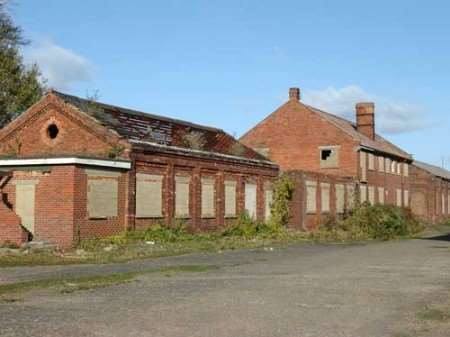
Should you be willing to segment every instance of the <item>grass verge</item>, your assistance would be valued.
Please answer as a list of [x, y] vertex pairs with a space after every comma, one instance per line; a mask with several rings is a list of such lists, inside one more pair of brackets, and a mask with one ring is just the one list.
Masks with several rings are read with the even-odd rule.
[[427, 308], [417, 313], [417, 318], [424, 321], [438, 321], [442, 322], [446, 321], [450, 321], [450, 310], [445, 310], [437, 308]]
[[89, 290], [127, 283], [134, 281], [138, 276], [153, 273], [161, 273], [173, 275], [182, 272], [188, 272], [195, 273], [211, 271], [220, 268], [214, 265], [186, 265], [184, 266], [176, 266], [166, 267], [148, 271], [131, 272], [123, 273], [118, 273], [107, 275], [80, 277], [54, 278], [16, 283], [0, 285], [0, 300], [3, 299], [3, 302], [12, 302], [16, 299], [10, 298], [5, 298], [6, 295], [16, 294], [35, 289], [56, 288], [63, 293], [71, 293], [76, 291]]

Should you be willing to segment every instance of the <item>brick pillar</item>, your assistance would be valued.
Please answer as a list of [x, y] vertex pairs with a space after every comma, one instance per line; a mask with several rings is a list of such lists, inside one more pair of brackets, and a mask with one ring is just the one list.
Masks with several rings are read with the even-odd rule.
[[126, 203], [126, 215], [125, 228], [129, 230], [134, 230], [135, 228], [136, 201], [136, 168], [135, 164], [136, 162], [132, 157], [131, 168], [128, 172], [127, 177], [127, 183], [126, 183], [128, 195]]
[[225, 222], [224, 215], [225, 217], [225, 200], [224, 179], [224, 173], [223, 171], [219, 171], [216, 181], [216, 216], [217, 226], [223, 226]]
[[196, 166], [193, 171], [191, 183], [192, 195], [191, 201], [192, 203], [191, 211], [192, 209], [192, 225], [195, 229], [202, 227], [201, 220], [201, 187], [200, 168]]
[[172, 224], [174, 219], [175, 213], [175, 199], [174, 201], [175, 196], [174, 194], [175, 190], [174, 173], [174, 168], [173, 164], [168, 164], [165, 176], [164, 185], [164, 193], [163, 197], [165, 201], [164, 206], [165, 216], [165, 220], [167, 224]]

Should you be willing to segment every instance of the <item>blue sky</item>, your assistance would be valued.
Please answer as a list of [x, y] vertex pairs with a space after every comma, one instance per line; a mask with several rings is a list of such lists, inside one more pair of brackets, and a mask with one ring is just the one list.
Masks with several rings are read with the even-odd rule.
[[450, 3], [443, 1], [278, 1], [206, 1], [166, 0], [162, 1], [76, 0], [41, 0], [37, 1], [17, 1], [11, 9], [14, 18], [32, 42], [24, 51], [26, 62], [37, 62], [52, 86], [69, 93], [84, 96], [97, 90], [102, 101], [218, 127], [239, 136], [269, 114], [287, 99], [288, 87], [300, 86], [305, 102], [352, 119], [356, 101], [371, 100], [376, 102], [377, 124], [379, 132], [418, 158], [441, 166], [443, 156], [450, 169], [450, 107], [449, 94], [450, 64]]

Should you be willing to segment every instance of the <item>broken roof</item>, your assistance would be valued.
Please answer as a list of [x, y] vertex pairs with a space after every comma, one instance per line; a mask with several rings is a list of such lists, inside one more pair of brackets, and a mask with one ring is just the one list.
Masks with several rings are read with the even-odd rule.
[[[52, 90], [51, 93], [70, 105], [94, 118], [98, 122], [134, 144], [140, 144], [140, 148], [147, 145], [149, 149], [157, 147], [180, 149], [194, 153], [201, 152], [205, 154], [212, 153], [232, 157], [236, 160], [246, 160], [250, 163], [264, 162], [266, 164], [275, 165], [260, 154], [242, 144], [221, 129], [200, 125], [181, 120], [161, 116], [103, 103], [66, 94]], [[189, 143], [189, 136], [194, 139]], [[201, 143], [196, 145], [191, 142]]]
[[304, 104], [299, 102], [311, 111], [318, 114], [330, 122], [353, 138], [360, 142], [361, 146], [385, 153], [392, 154], [392, 155], [407, 159], [412, 159], [412, 156], [398, 147], [393, 144], [381, 136], [377, 134], [375, 135], [375, 139], [373, 140], [357, 130], [356, 124], [350, 121], [343, 118], [320, 110], [310, 106]]
[[414, 161], [413, 164], [415, 166], [426, 171], [435, 176], [446, 179], [446, 180], [450, 180], [450, 171], [440, 167], [426, 163], [418, 161]]

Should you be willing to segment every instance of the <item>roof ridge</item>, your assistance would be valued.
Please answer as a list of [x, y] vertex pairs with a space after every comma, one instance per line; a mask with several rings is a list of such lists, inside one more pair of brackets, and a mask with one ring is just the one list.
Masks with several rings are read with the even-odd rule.
[[[411, 157], [411, 155], [396, 145], [391, 142], [381, 135], [375, 131], [375, 139], [371, 139], [364, 134], [358, 131], [357, 126], [356, 128], [356, 123], [349, 120], [341, 116], [336, 115], [311, 106], [300, 102], [302, 104], [306, 107], [313, 112], [318, 113], [324, 114], [326, 118], [334, 118], [344, 123], [348, 124], [352, 127], [354, 132], [360, 137], [359, 141], [363, 141], [365, 139], [375, 143], [380, 140], [386, 143], [404, 156]], [[344, 127], [337, 126], [342, 130], [354, 138]], [[395, 154], [398, 155], [400, 154]]]

